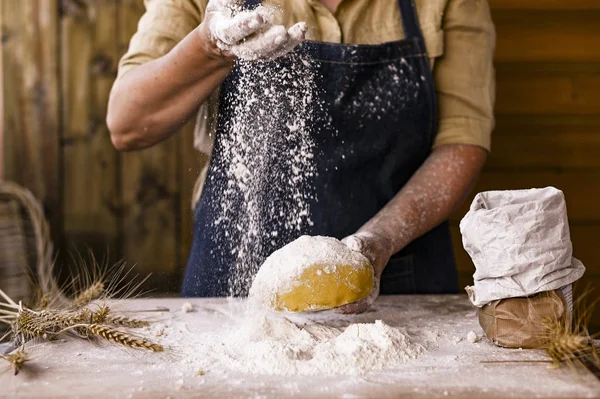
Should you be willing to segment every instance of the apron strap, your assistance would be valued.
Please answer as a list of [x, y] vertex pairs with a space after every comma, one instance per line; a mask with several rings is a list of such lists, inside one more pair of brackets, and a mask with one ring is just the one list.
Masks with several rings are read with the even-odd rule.
[[415, 37], [419, 38], [423, 41], [422, 33], [420, 28], [418, 16], [414, 2], [414, 0], [399, 0], [399, 6], [401, 13], [402, 21], [405, 34], [407, 38], [411, 37]]
[[257, 8], [262, 2], [262, 0], [245, 0], [245, 2], [243, 8], [249, 10]]

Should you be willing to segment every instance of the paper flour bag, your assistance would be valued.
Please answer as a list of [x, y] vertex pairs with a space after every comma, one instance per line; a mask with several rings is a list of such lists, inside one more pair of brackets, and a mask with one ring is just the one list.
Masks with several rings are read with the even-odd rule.
[[487, 337], [496, 345], [509, 348], [537, 348], [542, 347], [548, 343], [549, 338], [546, 327], [543, 322], [547, 319], [556, 320], [562, 323], [566, 323], [568, 319], [567, 304], [561, 289], [543, 292], [526, 298], [511, 298], [493, 301], [479, 309], [478, 314], [479, 322]]
[[481, 307], [493, 301], [506, 298], [525, 297], [538, 293], [558, 289], [571, 284], [580, 278], [585, 270], [583, 264], [572, 256], [572, 250], [565, 199], [561, 191], [552, 187], [540, 189], [483, 192], [476, 196], [469, 211], [460, 223], [463, 245], [475, 264], [474, 285], [466, 288], [472, 303], [476, 306]]

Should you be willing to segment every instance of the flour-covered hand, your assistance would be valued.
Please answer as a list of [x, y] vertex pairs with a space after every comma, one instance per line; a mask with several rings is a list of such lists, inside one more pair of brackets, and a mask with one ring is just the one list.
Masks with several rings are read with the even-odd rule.
[[242, 0], [210, 0], [206, 8], [206, 16], [199, 30], [201, 35], [207, 38], [213, 52], [221, 56], [229, 58], [237, 58], [248, 61], [267, 60], [272, 60], [284, 55], [292, 50], [305, 39], [307, 28], [305, 23], [297, 23], [288, 30], [283, 26], [273, 24], [273, 11], [265, 7], [260, 6], [252, 10], [241, 10]]
[[342, 241], [346, 246], [352, 250], [360, 253], [368, 259], [373, 267], [374, 271], [374, 286], [372, 292], [365, 298], [357, 302], [348, 304], [334, 309], [335, 313], [352, 314], [357, 314], [366, 311], [379, 296], [380, 279], [384, 269], [393, 254], [393, 248], [390, 240], [381, 235], [364, 231], [346, 237]]

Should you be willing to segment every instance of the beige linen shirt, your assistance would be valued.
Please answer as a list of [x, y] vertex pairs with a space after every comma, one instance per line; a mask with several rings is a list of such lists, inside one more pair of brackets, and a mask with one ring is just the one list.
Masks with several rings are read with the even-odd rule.
[[[494, 125], [493, 108], [495, 97], [495, 86], [493, 60], [495, 45], [495, 32], [487, 0], [415, 0], [417, 10], [434, 76], [438, 98], [439, 116], [439, 128], [434, 147], [446, 144], [471, 144], [490, 150], [492, 129]], [[337, 43], [376, 44], [404, 39], [404, 34], [397, 0], [343, 0], [336, 11], [332, 13], [317, 0], [265, 0], [262, 4], [275, 6], [282, 11], [279, 22], [289, 27], [299, 21], [307, 22], [309, 28], [308, 39]], [[141, 19], [137, 31], [131, 40], [128, 52], [120, 59], [119, 78], [137, 66], [165, 55], [201, 23], [208, 0], [145, 0], [146, 12]], [[214, 124], [218, 112], [216, 92], [199, 110], [194, 146], [203, 153], [211, 154]]]

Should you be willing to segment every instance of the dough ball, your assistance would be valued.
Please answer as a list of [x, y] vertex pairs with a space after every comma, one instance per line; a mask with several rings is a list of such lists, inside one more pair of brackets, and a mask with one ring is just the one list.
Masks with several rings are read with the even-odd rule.
[[361, 254], [353, 251], [340, 241], [334, 238], [319, 236], [302, 236], [269, 256], [259, 270], [250, 289], [250, 297], [263, 305], [278, 311], [303, 312], [330, 309], [361, 300], [370, 294], [373, 288], [374, 272], [369, 260]]

